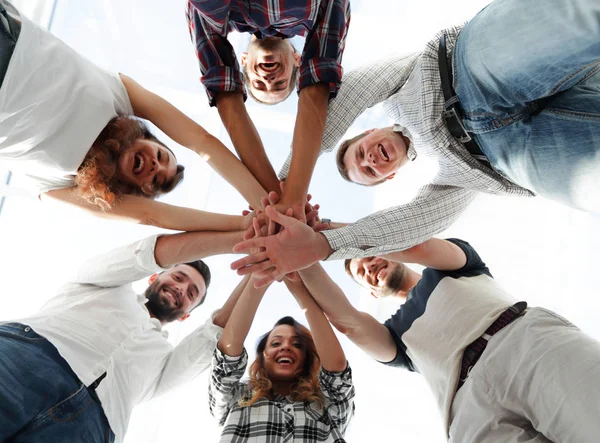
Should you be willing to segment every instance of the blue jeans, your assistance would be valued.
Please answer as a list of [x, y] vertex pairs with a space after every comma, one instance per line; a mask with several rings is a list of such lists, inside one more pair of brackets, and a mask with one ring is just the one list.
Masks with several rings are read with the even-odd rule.
[[21, 443], [82, 443], [105, 443], [114, 441], [114, 435], [111, 431], [101, 406], [94, 396], [79, 380], [52, 344], [29, 327], [18, 323], [0, 323], [0, 442]]
[[512, 181], [540, 195], [586, 211], [600, 213], [600, 0], [496, 0], [476, 15], [461, 31], [453, 56], [455, 88], [463, 109], [464, 124], [488, 158], [493, 168]]

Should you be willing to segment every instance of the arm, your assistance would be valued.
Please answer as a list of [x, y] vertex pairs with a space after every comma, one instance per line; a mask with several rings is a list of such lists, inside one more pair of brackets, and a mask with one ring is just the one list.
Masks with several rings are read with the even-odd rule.
[[256, 284], [266, 284], [296, 270], [304, 269], [321, 260], [373, 256], [379, 256], [392, 252], [406, 249], [423, 242], [450, 226], [466, 208], [476, 195], [478, 191], [449, 186], [428, 185], [423, 188], [415, 199], [408, 204], [391, 208], [371, 215], [345, 227], [317, 233], [268, 207], [264, 210], [268, 217], [275, 222], [287, 228], [275, 235], [247, 240], [236, 245], [233, 250], [238, 253], [254, 248], [265, 248], [264, 252], [249, 255], [232, 263], [232, 268], [237, 269], [239, 274], [258, 272], [259, 279]]
[[287, 287], [294, 296], [305, 315], [310, 327], [318, 354], [320, 358], [322, 367], [329, 372], [343, 372], [347, 365], [347, 361], [343, 350], [330, 324], [319, 305], [315, 301], [302, 282], [293, 282], [285, 280]]
[[299, 272], [302, 281], [314, 299], [322, 309], [336, 329], [343, 333], [353, 342], [369, 355], [377, 360], [384, 362], [393, 360], [396, 354], [396, 345], [388, 329], [371, 316], [355, 309], [348, 300], [340, 289], [327, 274], [321, 266], [317, 264]]
[[169, 137], [179, 144], [197, 153], [222, 177], [227, 181], [252, 205], [260, 208], [260, 198], [267, 195], [261, 186], [243, 164], [216, 138], [168, 102], [157, 95], [147, 90], [130, 78], [122, 74], [121, 78], [127, 90], [134, 111], [136, 116], [149, 120], [162, 130]]
[[[209, 367], [213, 355], [215, 351], [217, 342], [230, 316], [233, 309], [250, 277], [245, 277], [231, 294], [221, 309], [214, 313], [205, 324], [184, 338], [169, 354], [159, 378], [153, 396], [161, 395], [174, 388], [189, 381]], [[239, 376], [243, 375], [244, 369]]]
[[265, 190], [279, 192], [279, 181], [271, 164], [267, 156], [263, 145], [259, 135], [246, 109], [243, 98], [242, 92], [222, 92], [217, 94], [216, 101], [218, 112], [225, 127], [240, 158]]
[[75, 194], [71, 187], [47, 192], [40, 197], [44, 201], [53, 201], [82, 209], [89, 214], [109, 220], [114, 220], [153, 226], [167, 229], [185, 231], [236, 231], [247, 228], [244, 217], [214, 213], [168, 204], [144, 197], [131, 195], [123, 195], [108, 212], [98, 206], [90, 204]]
[[383, 256], [389, 260], [402, 263], [416, 263], [429, 268], [446, 271], [456, 270], [462, 268], [466, 263], [467, 258], [463, 250], [455, 244], [449, 241], [435, 238], [431, 239], [403, 251], [392, 252]]
[[[374, 64], [369, 64], [351, 71], [344, 75], [342, 84], [335, 98], [329, 101], [325, 126], [323, 132], [318, 155], [332, 151], [351, 125], [363, 112], [388, 98], [401, 88], [411, 73], [418, 54], [413, 54], [408, 56], [400, 56], [390, 59], [386, 59]], [[278, 175], [282, 180], [288, 176], [293, 153], [293, 149]]]

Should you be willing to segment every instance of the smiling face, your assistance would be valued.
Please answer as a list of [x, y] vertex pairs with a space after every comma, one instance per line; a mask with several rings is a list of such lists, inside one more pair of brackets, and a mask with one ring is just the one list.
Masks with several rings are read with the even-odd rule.
[[172, 152], [159, 143], [145, 139], [138, 139], [129, 147], [120, 154], [117, 163], [118, 174], [120, 179], [124, 182], [137, 188], [141, 189], [144, 194], [152, 196], [160, 193], [160, 190], [173, 181], [177, 172], [177, 160]]
[[169, 270], [157, 275], [151, 277], [151, 284], [146, 291], [146, 297], [148, 300], [146, 306], [153, 316], [164, 323], [171, 322], [177, 320], [182, 320], [188, 317], [190, 312], [199, 304], [206, 293], [206, 286], [204, 278], [196, 269], [188, 265], [182, 264], [176, 266]]
[[263, 355], [264, 359], [264, 368], [269, 379], [273, 381], [288, 381], [296, 379], [302, 371], [306, 357], [306, 347], [302, 338], [292, 326], [283, 324], [275, 327], [269, 334]]
[[263, 39], [257, 39], [253, 37], [248, 48], [248, 52], [242, 53], [241, 60], [247, 80], [247, 84], [252, 96], [261, 102], [271, 104], [279, 103], [287, 98], [293, 90], [295, 86], [292, 76], [295, 66], [299, 66], [301, 56], [295, 52], [289, 41], [275, 37], [267, 37]]
[[367, 135], [350, 144], [344, 155], [343, 161], [347, 172], [348, 178], [353, 182], [365, 185], [373, 185], [392, 178], [397, 170], [408, 162], [408, 140], [400, 133], [395, 131], [391, 128], [381, 128], [368, 131]]
[[351, 260], [347, 269], [354, 280], [362, 286], [371, 291], [371, 295], [377, 298], [381, 298], [396, 294], [401, 290], [401, 286], [405, 271], [404, 264], [389, 261], [380, 257], [367, 257], [365, 258], [356, 258]]

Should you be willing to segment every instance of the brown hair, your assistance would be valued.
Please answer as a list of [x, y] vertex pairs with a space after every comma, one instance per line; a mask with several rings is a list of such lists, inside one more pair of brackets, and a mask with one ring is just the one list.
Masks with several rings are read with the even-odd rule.
[[167, 182], [152, 195], [145, 194], [140, 188], [120, 180], [118, 176], [117, 164], [120, 154], [131, 146], [139, 139], [149, 140], [160, 144], [170, 151], [173, 152], [152, 134], [144, 123], [137, 119], [129, 116], [119, 116], [110, 120], [95, 140], [78, 170], [75, 180], [74, 192], [87, 202], [107, 210], [123, 195], [138, 195], [153, 198], [160, 194], [171, 192], [183, 178], [185, 168], [178, 164], [176, 174], [172, 180]]
[[347, 274], [354, 279], [354, 277], [351, 272], [350, 268], [351, 260], [353, 259], [348, 259], [350, 258], [346, 259], [345, 259], [344, 263], [344, 267]]
[[383, 178], [383, 179], [373, 183], [369, 184], [356, 183], [350, 179], [347, 168], [344, 162], [344, 158], [349, 147], [354, 143], [360, 140], [366, 136], [370, 131], [366, 131], [352, 138], [343, 141], [338, 149], [336, 156], [336, 163], [338, 170], [340, 174], [345, 180], [349, 182], [358, 184], [362, 186], [374, 186], [385, 182], [388, 178]]
[[306, 356], [303, 367], [297, 376], [297, 380], [291, 390], [291, 396], [294, 401], [305, 402], [317, 402], [323, 405], [323, 399], [319, 381], [320, 361], [310, 330], [297, 322], [292, 316], [287, 316], [280, 319], [269, 332], [262, 336], [256, 348], [256, 357], [249, 370], [250, 380], [249, 384], [252, 391], [252, 396], [248, 400], [242, 399], [238, 404], [243, 407], [250, 406], [256, 402], [259, 398], [270, 398], [271, 394], [272, 382], [268, 377], [264, 368], [264, 353], [269, 335], [275, 327], [282, 325], [288, 325], [293, 327], [296, 333], [302, 341], [306, 352]]

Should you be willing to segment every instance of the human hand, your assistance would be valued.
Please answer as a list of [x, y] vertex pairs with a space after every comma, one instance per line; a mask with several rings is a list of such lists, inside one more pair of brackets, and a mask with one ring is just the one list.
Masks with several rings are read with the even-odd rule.
[[255, 282], [256, 287], [264, 286], [276, 280], [280, 280], [288, 273], [305, 268], [327, 257], [333, 252], [326, 238], [305, 224], [291, 217], [292, 213], [289, 209], [287, 215], [281, 214], [269, 206], [265, 212], [269, 218], [284, 228], [277, 234], [246, 240], [235, 245], [234, 252], [241, 252], [248, 251], [253, 248], [265, 248], [260, 252], [256, 252], [236, 261], [231, 264], [231, 268], [235, 270], [241, 275], [256, 273], [258, 278]]

